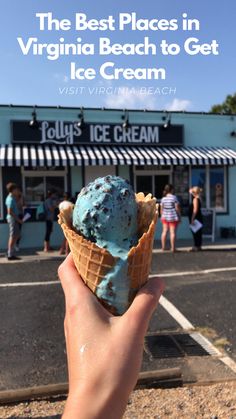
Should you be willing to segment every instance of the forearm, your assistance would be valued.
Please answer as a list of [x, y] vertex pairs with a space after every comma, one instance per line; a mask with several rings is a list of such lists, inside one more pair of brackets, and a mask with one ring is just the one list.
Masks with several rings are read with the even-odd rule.
[[176, 205], [175, 210], [176, 208], [176, 212], [180, 220], [181, 218], [181, 209], [179, 205]]
[[192, 223], [195, 219], [197, 212], [193, 211], [191, 219], [191, 221]]
[[18, 223], [21, 223], [21, 221], [19, 217], [10, 209], [8, 212], [8, 214], [12, 216]]
[[193, 204], [193, 208], [192, 212], [191, 221], [193, 223], [195, 219], [198, 212], [198, 204], [196, 200], [197, 199], [194, 199]]

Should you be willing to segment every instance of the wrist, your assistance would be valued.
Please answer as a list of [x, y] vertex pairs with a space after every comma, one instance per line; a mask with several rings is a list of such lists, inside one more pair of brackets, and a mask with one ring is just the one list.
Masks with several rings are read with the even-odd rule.
[[96, 389], [96, 391], [86, 390], [79, 391], [74, 393], [69, 393], [66, 403], [65, 409], [63, 414], [62, 419], [103, 419], [106, 417], [110, 419], [121, 419], [125, 411], [128, 400], [129, 394], [126, 396], [116, 393], [113, 394], [109, 391], [102, 394], [100, 389]]

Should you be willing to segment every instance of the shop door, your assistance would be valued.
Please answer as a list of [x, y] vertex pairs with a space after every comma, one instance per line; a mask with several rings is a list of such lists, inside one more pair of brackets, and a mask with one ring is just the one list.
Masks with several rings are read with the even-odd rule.
[[142, 192], [146, 195], [150, 193], [153, 194], [153, 176], [151, 175], [138, 175], [136, 178], [136, 192]]
[[150, 193], [155, 197], [157, 198], [158, 202], [160, 201], [163, 195], [163, 191], [166, 184], [170, 183], [170, 174], [166, 173], [167, 174], [149, 175], [137, 175], [136, 178], [136, 191], [138, 192], [142, 191], [145, 195], [149, 193]]
[[170, 178], [169, 174], [160, 174], [154, 176], [154, 196], [157, 198], [158, 202], [160, 201], [163, 196], [163, 192], [165, 185], [169, 183], [170, 182], [169, 178]]

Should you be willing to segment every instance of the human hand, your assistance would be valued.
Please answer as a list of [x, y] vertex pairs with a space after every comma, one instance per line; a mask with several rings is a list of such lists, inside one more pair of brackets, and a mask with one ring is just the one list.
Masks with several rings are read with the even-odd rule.
[[66, 312], [64, 325], [66, 342], [69, 380], [69, 393], [64, 413], [63, 419], [90, 419], [101, 419], [105, 418], [114, 419], [121, 418], [125, 410], [129, 395], [136, 383], [141, 364], [142, 358], [144, 337], [148, 327], [149, 322], [164, 288], [163, 282], [158, 278], [152, 278], [139, 292], [130, 307], [124, 315], [119, 317], [112, 316], [99, 302], [95, 296], [84, 283], [81, 279], [75, 267], [71, 253], [60, 266], [58, 272], [65, 296]]

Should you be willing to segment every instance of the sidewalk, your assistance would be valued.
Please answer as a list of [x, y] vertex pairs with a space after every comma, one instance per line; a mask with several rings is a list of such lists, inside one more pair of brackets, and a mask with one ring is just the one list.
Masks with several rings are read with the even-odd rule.
[[[205, 250], [236, 250], [236, 238], [224, 239], [219, 238], [214, 241], [216, 242], [213, 242], [209, 239], [203, 239], [203, 244], [202, 249]], [[194, 242], [190, 239], [177, 239], [176, 246], [179, 251], [184, 251], [188, 252], [192, 247]], [[155, 253], [160, 252], [162, 252], [161, 248], [161, 244], [160, 240], [155, 240], [153, 248]], [[168, 245], [168, 240], [167, 242], [167, 247]]]
[[[35, 260], [57, 260], [62, 261], [65, 257], [64, 255], [60, 255], [58, 249], [46, 253], [40, 248], [27, 248], [25, 249], [21, 249], [17, 256], [23, 258], [19, 261], [13, 262], [9, 262], [10, 264], [14, 263], [29, 262]], [[209, 240], [204, 240], [202, 249], [205, 250], [212, 251], [216, 250], [220, 251], [229, 250], [236, 251], [236, 238], [231, 238], [229, 239], [218, 239], [213, 243]], [[192, 240], [180, 239], [177, 242], [177, 249], [182, 252], [188, 252], [192, 248], [193, 244]], [[153, 250], [154, 253], [162, 253], [160, 240], [156, 240], [154, 243]], [[8, 263], [7, 259], [6, 256], [6, 250], [0, 249], [0, 263]]]
[[7, 263], [12, 264], [16, 263], [29, 262], [37, 260], [55, 260], [62, 261], [65, 257], [65, 255], [61, 255], [59, 254], [59, 250], [54, 250], [47, 253], [45, 252], [40, 248], [27, 248], [26, 249], [22, 249], [18, 252], [15, 254], [22, 259], [21, 260], [13, 261], [8, 262], [6, 255], [6, 251], [0, 250], [0, 263]]

